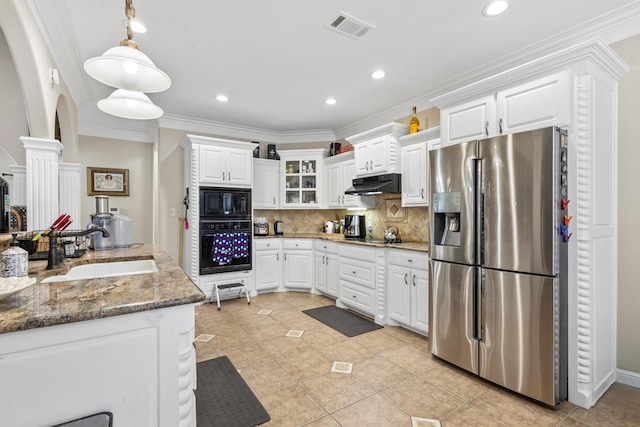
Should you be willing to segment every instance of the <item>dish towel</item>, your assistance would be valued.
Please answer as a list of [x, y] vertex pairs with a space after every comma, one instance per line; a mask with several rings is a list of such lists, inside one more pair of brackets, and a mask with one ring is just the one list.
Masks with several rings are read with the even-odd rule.
[[249, 234], [244, 232], [234, 233], [233, 244], [233, 258], [244, 258], [249, 256]]
[[224, 265], [232, 263], [233, 251], [233, 235], [230, 233], [219, 233], [214, 235], [214, 239], [211, 256], [212, 260], [220, 265]]

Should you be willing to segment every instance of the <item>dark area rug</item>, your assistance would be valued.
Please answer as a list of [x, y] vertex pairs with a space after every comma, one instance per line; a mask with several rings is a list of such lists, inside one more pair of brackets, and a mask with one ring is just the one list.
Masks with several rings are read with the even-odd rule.
[[303, 312], [346, 336], [351, 337], [382, 328], [382, 326], [341, 308], [332, 305], [330, 306], [325, 306], [307, 310], [303, 310]]
[[201, 427], [250, 427], [262, 424], [270, 420], [269, 415], [226, 355], [217, 358], [197, 363], [197, 378], [196, 403], [197, 425]]

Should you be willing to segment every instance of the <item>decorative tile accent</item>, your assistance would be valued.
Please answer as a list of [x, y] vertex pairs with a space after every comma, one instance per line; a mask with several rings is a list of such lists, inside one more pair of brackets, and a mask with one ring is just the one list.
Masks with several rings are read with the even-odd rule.
[[264, 310], [259, 310], [257, 313], [257, 314], [262, 315], [268, 315], [272, 313], [272, 310], [266, 310], [262, 309]]
[[295, 337], [299, 338], [303, 335], [304, 331], [298, 330], [289, 330], [286, 335], [288, 337]]
[[199, 336], [195, 338], [195, 341], [204, 342], [209, 342], [215, 335], [204, 334], [200, 334]]
[[412, 427], [441, 427], [441, 424], [439, 420], [430, 419], [415, 417], [412, 416], [411, 419], [412, 423]]
[[344, 362], [334, 361], [331, 370], [331, 372], [342, 373], [351, 374], [352, 372], [353, 367], [353, 363], [348, 362]]

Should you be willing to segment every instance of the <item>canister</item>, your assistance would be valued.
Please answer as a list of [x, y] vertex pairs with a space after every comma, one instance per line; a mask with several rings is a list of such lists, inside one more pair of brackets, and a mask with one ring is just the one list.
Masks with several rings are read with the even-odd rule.
[[1, 257], [2, 277], [23, 277], [28, 275], [28, 252], [21, 248], [17, 239], [17, 234], [13, 233], [13, 240], [10, 244], [9, 248], [2, 252]]

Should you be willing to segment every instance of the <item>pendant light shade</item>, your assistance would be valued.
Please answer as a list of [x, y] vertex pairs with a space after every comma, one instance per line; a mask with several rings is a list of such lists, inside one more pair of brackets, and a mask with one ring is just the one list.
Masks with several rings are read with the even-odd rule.
[[171, 84], [169, 76], [161, 70], [157, 68], [154, 64], [146, 55], [135, 48], [127, 46], [117, 46], [107, 50], [103, 55], [88, 59], [84, 64], [85, 71], [96, 80], [104, 84], [121, 89], [132, 90], [150, 93], [160, 92], [169, 88]]
[[97, 105], [100, 110], [104, 112], [121, 118], [141, 120], [146, 120], [160, 118], [163, 114], [163, 110], [154, 104], [145, 94], [141, 92], [122, 89], [117, 89], [108, 98], [98, 101]]

